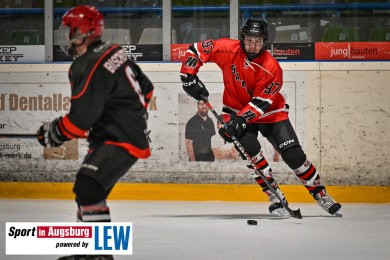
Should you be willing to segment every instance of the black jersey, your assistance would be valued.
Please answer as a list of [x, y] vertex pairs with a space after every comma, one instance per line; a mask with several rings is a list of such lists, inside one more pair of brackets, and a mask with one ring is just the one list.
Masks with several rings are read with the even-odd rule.
[[103, 143], [115, 145], [122, 147], [137, 158], [146, 158], [150, 156], [150, 151], [148, 139], [147, 118], [147, 112], [148, 104], [152, 96], [154, 87], [152, 83], [136, 64], [130, 60], [120, 45], [99, 41], [89, 46], [87, 52], [74, 60], [69, 70], [69, 78], [71, 86], [71, 104], [70, 111], [59, 123], [60, 131], [70, 139], [88, 136], [88, 141], [91, 148]]
[[185, 139], [192, 140], [193, 142], [193, 146], [195, 158], [196, 161], [214, 161], [215, 159], [212, 149], [211, 144], [211, 138], [216, 134], [213, 122], [211, 118], [207, 117], [207, 120], [202, 119], [197, 112], [187, 123], [185, 131]]

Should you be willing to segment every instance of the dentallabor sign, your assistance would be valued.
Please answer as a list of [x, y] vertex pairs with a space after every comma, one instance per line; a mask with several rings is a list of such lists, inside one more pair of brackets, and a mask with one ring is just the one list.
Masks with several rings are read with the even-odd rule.
[[75, 254], [88, 255], [132, 255], [133, 230], [132, 223], [72, 223], [67, 223], [61, 222], [57, 223], [21, 222], [7, 222], [5, 231], [6, 239], [6, 255], [71, 255]]

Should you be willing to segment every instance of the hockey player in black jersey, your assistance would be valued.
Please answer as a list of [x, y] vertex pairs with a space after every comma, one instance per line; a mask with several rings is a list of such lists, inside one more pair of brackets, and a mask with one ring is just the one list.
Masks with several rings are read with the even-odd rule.
[[[150, 157], [147, 123], [147, 108], [153, 93], [153, 84], [135, 63], [129, 58], [120, 45], [108, 42], [102, 42], [101, 37], [104, 26], [103, 16], [95, 7], [83, 5], [72, 8], [63, 15], [62, 22], [63, 28], [68, 30], [69, 40], [69, 54], [73, 56], [74, 60], [69, 70], [69, 77], [71, 88], [71, 105], [70, 110], [67, 114], [41, 126], [38, 131], [38, 142], [44, 146], [56, 147], [73, 138], [88, 138], [89, 150], [77, 174], [73, 189], [78, 207], [77, 220], [85, 222], [107, 222], [111, 221], [109, 208], [106, 203], [106, 199], [115, 184], [139, 158], [144, 159]], [[113, 259], [112, 256], [67, 256], [59, 259]]]

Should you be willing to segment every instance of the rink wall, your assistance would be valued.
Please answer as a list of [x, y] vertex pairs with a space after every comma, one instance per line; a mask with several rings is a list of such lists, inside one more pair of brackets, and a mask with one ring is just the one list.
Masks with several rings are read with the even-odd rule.
[[[281, 62], [284, 72], [284, 84], [282, 92], [290, 106], [290, 118], [308, 158], [319, 168], [324, 184], [341, 192], [339, 196], [346, 201], [362, 202], [385, 195], [385, 202], [390, 202], [390, 101], [390, 87], [390, 62]], [[67, 77], [68, 64], [0, 64], [0, 182], [0, 197], [12, 197], [11, 193], [34, 197], [31, 187], [38, 187], [59, 194], [53, 187], [68, 187], [72, 181], [80, 163], [87, 149], [85, 140], [74, 140], [59, 148], [43, 149], [32, 136], [43, 121], [49, 121], [58, 116], [64, 115], [69, 108], [70, 89]], [[196, 104], [182, 90], [179, 78], [180, 63], [140, 63], [141, 67], [156, 86], [155, 94], [150, 105], [149, 122], [151, 133], [152, 158], [138, 162], [123, 179], [113, 194], [114, 198], [138, 199], [138, 195], [149, 198], [145, 190], [152, 189], [156, 199], [177, 198], [208, 199], [199, 193], [208, 193], [211, 199], [217, 199], [210, 190], [219, 191], [220, 197], [242, 200], [246, 197], [239, 194], [259, 193], [247, 171], [240, 158], [223, 159], [212, 162], [189, 162], [184, 143], [184, 131], [186, 122], [196, 112]], [[297, 180], [278, 155], [266, 141], [261, 139], [264, 153], [273, 168], [276, 179], [293, 192], [302, 188]], [[205, 64], [198, 75], [209, 89], [211, 102], [217, 110], [221, 110], [222, 75], [215, 64]], [[364, 186], [370, 192], [359, 195], [354, 188]], [[306, 200], [306, 192], [297, 192], [297, 200]], [[126, 190], [139, 194], [129, 198]], [[226, 147], [213, 141], [216, 148], [222, 149]], [[260, 195], [247, 198], [258, 200]], [[71, 187], [66, 194], [71, 197]], [[159, 190], [167, 191], [161, 195]]]

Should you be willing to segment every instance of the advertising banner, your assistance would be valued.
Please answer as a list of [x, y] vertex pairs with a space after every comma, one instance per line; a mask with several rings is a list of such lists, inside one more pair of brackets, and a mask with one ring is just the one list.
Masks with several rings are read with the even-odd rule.
[[0, 63], [16, 63], [37, 62], [45, 62], [45, 45], [7, 45], [8, 46], [3, 45], [4, 46], [0, 46]]
[[185, 52], [191, 44], [171, 44], [171, 61], [182, 61], [183, 58], [185, 54], [184, 54]]
[[387, 42], [316, 42], [315, 45], [315, 60], [390, 60], [390, 44]]
[[[146, 44], [144, 45], [122, 45], [125, 51], [132, 60], [137, 61], [163, 61], [162, 55], [163, 57], [162, 50], [162, 44]], [[55, 44], [54, 49], [54, 61], [72, 61], [72, 57], [67, 54], [67, 50], [64, 49], [64, 47], [56, 46]]]
[[[1, 91], [0, 96], [0, 124], [4, 125], [0, 128], [0, 133], [32, 133], [36, 131], [42, 122], [49, 121], [54, 117], [65, 114], [70, 109], [70, 92], [69, 83], [45, 83], [37, 85], [36, 83], [28, 84], [22, 83], [24, 84], [0, 84]], [[36, 120], [30, 121], [32, 117]]]
[[[208, 109], [199, 105], [196, 101], [184, 93], [179, 77], [179, 63], [176, 71], [166, 70], [144, 71], [156, 87], [150, 103], [148, 126], [150, 130], [152, 156], [146, 160], [141, 160], [132, 167], [129, 174], [120, 179], [125, 182], [188, 183], [232, 183], [254, 183], [245, 164], [231, 145], [224, 143], [218, 132], [218, 124]], [[49, 122], [68, 113], [70, 106], [70, 90], [66, 71], [62, 72], [43, 73], [17, 72], [0, 74], [2, 92], [0, 96], [0, 168], [0, 181], [73, 181], [82, 161], [88, 150], [88, 145], [85, 139], [76, 139], [65, 143], [61, 147], [50, 148], [39, 145], [34, 134], [43, 122]], [[305, 145], [307, 126], [305, 122], [307, 102], [308, 86], [316, 84], [305, 80], [308, 76], [304, 71], [285, 71], [284, 84], [281, 92], [290, 106], [290, 119], [300, 137], [300, 144]], [[189, 142], [194, 136], [187, 132], [190, 120], [199, 113], [207, 114], [210, 122], [207, 144], [200, 148], [211, 150], [216, 158], [212, 161], [199, 160], [190, 161]], [[199, 72], [199, 76], [209, 89], [211, 102], [216, 110], [221, 114], [223, 86], [220, 72], [203, 70]], [[289, 178], [290, 170], [266, 138], [260, 140], [264, 155], [274, 167], [274, 173], [281, 173], [285, 178]]]
[[297, 44], [285, 43], [277, 43], [273, 44], [269, 44], [269, 51], [273, 56], [275, 59], [280, 60], [314, 60], [314, 43], [301, 43]]
[[[291, 44], [289, 43], [283, 44], [285, 43], [280, 43], [276, 44], [268, 44], [268, 50], [276, 59], [281, 60], [314, 60], [314, 44], [312, 43]], [[184, 56], [186, 51], [191, 44], [171, 44], [171, 61], [181, 61]]]
[[[28, 167], [35, 163], [40, 164], [43, 159], [46, 163], [52, 161], [52, 167], [58, 167], [58, 160], [73, 162], [72, 166], [68, 164], [64, 169], [74, 168], [78, 160], [84, 154], [79, 155], [79, 139], [72, 140], [59, 147], [40, 147], [37, 142], [35, 134], [42, 123], [52, 121], [55, 117], [63, 116], [69, 111], [70, 105], [70, 92], [69, 83], [66, 83], [66, 74], [51, 73], [53, 74], [46, 74], [46, 79], [50, 82], [41, 84], [31, 83], [24, 83], [24, 81], [32, 81], [39, 80], [29, 73], [25, 77], [16, 77], [14, 79], [22, 83], [9, 84], [5, 83], [0, 84], [1, 91], [0, 96], [0, 164], [8, 165], [14, 169]], [[9, 80], [13, 78], [13, 75], [8, 75]], [[39, 170], [41, 166], [38, 166], [34, 169]]]

